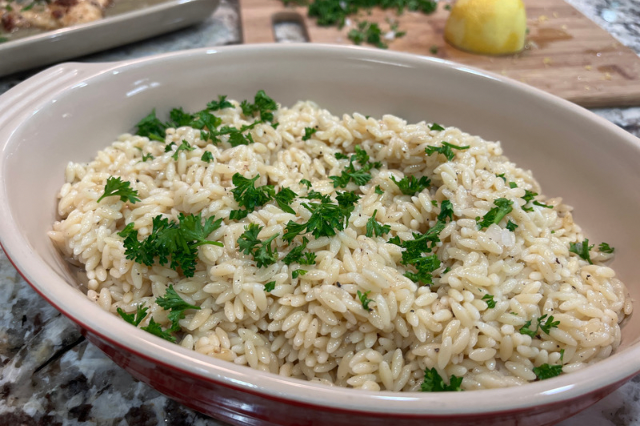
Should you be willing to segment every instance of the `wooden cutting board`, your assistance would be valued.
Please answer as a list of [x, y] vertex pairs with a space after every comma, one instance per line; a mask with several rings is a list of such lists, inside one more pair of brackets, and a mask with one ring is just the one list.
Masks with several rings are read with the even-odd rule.
[[[363, 20], [378, 23], [384, 32], [388, 30], [387, 18], [398, 20], [400, 31], [406, 31], [406, 35], [389, 43], [389, 49], [442, 58], [488, 70], [529, 84], [586, 107], [640, 106], [640, 58], [634, 52], [617, 41], [609, 34], [570, 5], [561, 0], [524, 0], [527, 6], [528, 26], [529, 30], [527, 48], [521, 53], [511, 56], [493, 57], [471, 54], [458, 50], [444, 41], [443, 35], [445, 23], [449, 13], [445, 8], [446, 3], [441, 1], [436, 12], [430, 15], [414, 12], [406, 12], [398, 17], [394, 11], [374, 9], [370, 14], [362, 12], [357, 16], [350, 17], [352, 22]], [[280, 0], [240, 0], [244, 43], [257, 43], [274, 42], [273, 23], [299, 20], [305, 27], [310, 41], [334, 44], [353, 44], [346, 36], [350, 28], [318, 27], [313, 18], [307, 18], [306, 7], [284, 7]]]

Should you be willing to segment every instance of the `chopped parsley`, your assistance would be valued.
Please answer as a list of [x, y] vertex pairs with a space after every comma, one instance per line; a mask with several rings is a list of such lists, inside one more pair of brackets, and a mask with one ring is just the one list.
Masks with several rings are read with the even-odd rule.
[[[370, 158], [366, 151], [359, 146], [355, 146], [355, 154], [349, 158], [349, 165], [345, 168], [340, 176], [328, 176], [333, 182], [334, 188], [346, 188], [349, 182], [353, 181], [356, 185], [361, 186], [365, 185], [371, 180], [372, 176], [368, 172], [373, 168], [380, 168], [383, 164], [379, 162], [369, 162]], [[337, 159], [346, 159], [345, 155], [337, 152], [335, 155]], [[354, 164], [354, 160], [362, 167], [356, 171]]]
[[183, 140], [181, 144], [176, 150], [172, 156], [172, 158], [176, 161], [178, 160], [178, 156], [180, 151], [184, 151], [188, 152], [189, 151], [193, 151], [195, 148], [190, 145], [186, 140]]
[[283, 258], [283, 262], [288, 265], [292, 263], [298, 263], [302, 265], [314, 265], [316, 260], [316, 254], [312, 252], [303, 253], [309, 241], [306, 237], [303, 237], [301, 245], [294, 248]]
[[452, 221], [454, 213], [452, 204], [450, 200], [444, 200], [441, 204], [441, 211], [438, 215], [438, 221], [445, 222], [447, 218]]
[[258, 267], [259, 268], [271, 265], [277, 261], [278, 255], [277, 249], [272, 249], [271, 242], [280, 234], [275, 234], [264, 241], [258, 240], [258, 235], [263, 228], [263, 227], [254, 223], [252, 223], [245, 227], [245, 232], [238, 238], [237, 242], [240, 249], [245, 255], [253, 255], [255, 261]]
[[429, 146], [425, 148], [425, 151], [429, 156], [435, 153], [443, 154], [447, 159], [448, 161], [452, 161], [456, 154], [452, 151], [453, 149], [460, 150], [465, 150], [470, 148], [470, 146], [459, 146], [443, 141], [441, 147]]
[[275, 289], [276, 281], [270, 281], [264, 285], [264, 291], [266, 292], [270, 292]]
[[171, 221], [159, 215], [153, 218], [153, 228], [151, 234], [142, 241], [138, 241], [138, 231], [134, 229], [134, 222], [129, 223], [118, 235], [124, 238], [124, 245], [126, 258], [147, 266], [152, 266], [157, 258], [160, 265], [169, 264], [172, 269], [177, 270], [179, 267], [187, 278], [194, 275], [197, 258], [197, 248], [202, 245], [209, 244], [223, 247], [222, 243], [215, 241], [210, 241], [205, 238], [221, 226], [222, 219], [215, 220], [214, 216], [209, 218], [202, 224], [201, 214], [193, 215], [185, 215], [181, 212], [178, 217], [178, 223]]
[[434, 45], [435, 46], [431, 46], [430, 50], [430, 54], [431, 53], [435, 55], [437, 54], [439, 49], [438, 48], [438, 47]]
[[335, 158], [339, 160], [345, 159], [349, 159], [349, 157], [347, 155], [340, 152], [338, 152], [334, 154]]
[[412, 196], [416, 193], [421, 192], [425, 189], [429, 188], [431, 181], [428, 177], [422, 176], [419, 180], [412, 175], [405, 177], [398, 182], [395, 177], [391, 175], [391, 180], [395, 183], [404, 195], [408, 195]]
[[366, 43], [382, 49], [388, 48], [388, 45], [383, 40], [384, 35], [381, 29], [377, 23], [371, 23], [365, 20], [358, 23], [357, 27], [350, 30], [347, 38], [357, 45], [361, 45], [362, 43]]
[[166, 153], [171, 151], [176, 145], [173, 141], [165, 146], [164, 152]]
[[570, 243], [569, 251], [576, 254], [585, 260], [589, 262], [589, 264], [593, 264], [590, 257], [590, 251], [595, 245], [589, 245], [589, 241], [590, 240], [586, 239], [582, 242]]
[[265, 94], [264, 90], [259, 90], [254, 97], [254, 103], [252, 104], [245, 100], [241, 104], [241, 108], [245, 116], [250, 117], [259, 114], [260, 120], [264, 122], [273, 122], [273, 112], [277, 110], [278, 106], [276, 102]]
[[390, 232], [390, 225], [382, 225], [378, 222], [377, 222], [375, 218], [377, 214], [377, 208], [369, 219], [366, 224], [366, 236], [370, 238], [375, 234], [376, 237], [379, 237]]
[[[0, 37], [0, 43], [4, 43], [9, 41], [9, 39], [5, 37]], [[10, 6], [7, 6], [7, 11], [11, 11], [13, 10], [10, 10]]]
[[297, 213], [290, 207], [291, 202], [298, 196], [295, 192], [288, 188], [281, 188], [280, 190], [274, 197], [275, 200], [280, 209], [288, 213], [293, 214]]
[[375, 193], [379, 195], [383, 195], [384, 193], [384, 192], [378, 184], [375, 188]]
[[304, 129], [305, 133], [303, 137], [302, 135], [302, 140], [305, 141], [309, 140], [313, 134], [314, 135], [317, 131], [317, 129], [315, 128], [308, 127]]
[[446, 129], [445, 128], [437, 123], [433, 123], [429, 126], [430, 130], [438, 131], [442, 131]]
[[604, 242], [600, 244], [599, 244], [598, 248], [600, 252], [609, 254], [614, 253], [615, 249], [615, 248], [609, 246], [609, 244], [605, 242]]
[[152, 317], [149, 322], [149, 325], [145, 327], [141, 327], [141, 329], [149, 333], [168, 341], [172, 343], [176, 343], [176, 338], [171, 335], [171, 330], [163, 330], [160, 324], [156, 323]]
[[359, 290], [357, 290], [357, 296], [361, 303], [363, 307], [366, 311], [370, 311], [372, 310], [369, 306], [370, 303], [374, 300], [367, 297], [368, 295], [371, 291], [367, 291], [363, 293]]
[[[549, 334], [552, 328], [557, 328], [560, 323], [559, 321], [554, 321], [554, 316], [549, 316], [547, 320], [547, 313], [538, 318], [535, 328], [531, 329], [532, 320], [527, 321], [520, 329], [519, 333], [527, 335], [531, 337], [536, 337], [538, 330], [539, 329], [548, 334]], [[546, 318], [546, 322], [544, 324], [542, 323]]]
[[447, 386], [444, 381], [435, 368], [426, 368], [425, 370], [423, 383], [421, 385], [421, 392], [443, 392], [462, 391], [461, 385], [463, 378], [452, 375], [450, 378], [450, 382]]
[[305, 179], [302, 179], [301, 181], [300, 179], [300, 184], [305, 185], [309, 190], [312, 186], [312, 184], [309, 180]]
[[508, 214], [513, 210], [512, 206], [513, 202], [505, 198], [500, 198], [493, 201], [496, 207], [492, 208], [483, 218], [477, 217], [476, 221], [478, 224], [478, 229], [480, 230], [488, 227], [492, 224], [497, 224]]
[[130, 189], [130, 182], [126, 181], [122, 181], [120, 177], [116, 177], [110, 176], [107, 180], [104, 191], [104, 194], [97, 200], [98, 204], [103, 198], [116, 195], [119, 196], [121, 201], [126, 202], [135, 203], [140, 201], [137, 190]]
[[533, 371], [539, 380], [543, 380], [551, 378], [558, 376], [562, 373], [562, 365], [554, 365], [552, 366], [546, 363], [534, 368], [533, 367]]
[[519, 187], [517, 185], [517, 183], [513, 182], [509, 182], [509, 187], [512, 189]]
[[142, 305], [138, 305], [137, 309], [135, 314], [127, 314], [125, 311], [118, 307], [117, 312], [125, 321], [137, 327], [144, 319], [147, 314], [148, 308]]
[[426, 14], [430, 14], [436, 11], [438, 3], [434, 0], [355, 0], [344, 2], [337, 0], [315, 0], [311, 2], [304, 0], [282, 0], [285, 5], [291, 3], [298, 5], [308, 5], [308, 16], [317, 18], [317, 24], [320, 26], [336, 26], [340, 28], [344, 26], [347, 16], [356, 14], [362, 9], [369, 9], [376, 6], [386, 9], [395, 9], [399, 15], [406, 9], [410, 11], [419, 11]]
[[509, 220], [506, 226], [507, 229], [512, 232], [515, 232], [515, 229], [519, 226], [513, 222], [510, 220]]
[[417, 274], [409, 271], [405, 272], [404, 276], [417, 283], [420, 283], [424, 285], [432, 285], [433, 281], [432, 272], [441, 267], [441, 262], [435, 254], [434, 255], [419, 257], [412, 265], [417, 269]]
[[136, 125], [137, 129], [136, 131], [136, 135], [143, 136], [155, 141], [164, 142], [166, 134], [166, 130], [169, 126], [164, 123], [157, 118], [155, 110], [154, 108], [151, 113], [145, 117], [139, 122]]
[[292, 279], [295, 279], [299, 277], [299, 276], [303, 276], [308, 272], [305, 270], [301, 269], [297, 269], [292, 272]]
[[[254, 178], [250, 179], [245, 178], [240, 173], [235, 173], [232, 178], [232, 183], [236, 186], [231, 191], [235, 200], [240, 207], [244, 207], [244, 210], [234, 210], [230, 212], [229, 218], [232, 220], [237, 220], [245, 218], [249, 213], [253, 212], [255, 208], [263, 205], [271, 200], [275, 197], [275, 188], [271, 185], [266, 185], [255, 188], [255, 183], [260, 176], [258, 173]], [[285, 196], [281, 196], [281, 201], [286, 201]]]
[[534, 205], [546, 208], [552, 209], [554, 207], [534, 200], [534, 198], [539, 194], [529, 190], [525, 190], [525, 194], [526, 195], [521, 198], [525, 200], [525, 205], [523, 205], [522, 209], [527, 212], [529, 212], [533, 211], [533, 207], [527, 206], [528, 203], [532, 201]]
[[201, 160], [208, 163], [212, 162], [214, 158], [213, 157], [212, 153], [209, 151], [205, 151], [201, 157]]
[[207, 104], [207, 109], [215, 111], [227, 108], [233, 108], [233, 104], [225, 99], [228, 97], [224, 95], [219, 95], [218, 97], [218, 101], [212, 101]]
[[495, 308], [496, 304], [496, 303], [494, 300], [494, 296], [490, 294], [485, 294], [482, 298], [482, 300], [486, 302], [489, 309], [491, 309]]
[[336, 235], [336, 231], [341, 231], [346, 227], [349, 218], [355, 207], [356, 203], [360, 197], [352, 192], [342, 192], [337, 195], [336, 200], [339, 204], [334, 204], [328, 196], [320, 196], [320, 203], [304, 203], [301, 205], [311, 212], [311, 216], [307, 222], [302, 224], [298, 224], [292, 221], [287, 222], [286, 232], [282, 238], [286, 241], [291, 241], [298, 235], [303, 232], [310, 232], [316, 239], [325, 236], [330, 237]]
[[440, 267], [441, 263], [436, 255], [430, 255], [424, 256], [422, 254], [431, 253], [439, 241], [440, 243], [439, 235], [446, 225], [445, 222], [438, 221], [435, 226], [424, 234], [413, 233], [414, 240], [405, 241], [401, 241], [398, 236], [391, 238], [388, 242], [399, 246], [405, 249], [402, 253], [402, 259], [401, 263], [406, 266], [413, 265], [416, 269], [418, 273], [407, 272], [403, 275], [415, 282], [420, 282], [425, 285], [429, 285], [433, 284], [431, 273]]
[[173, 332], [180, 330], [179, 320], [185, 317], [184, 311], [188, 309], [200, 310], [202, 308], [190, 304], [186, 302], [177, 294], [172, 285], [170, 285], [166, 292], [164, 297], [159, 297], [156, 299], [156, 303], [165, 310], [169, 310], [170, 312], [167, 318], [171, 321], [172, 325], [168, 331]]
[[143, 154], [141, 161], [141, 162], [145, 162], [149, 160], [153, 160], [154, 158], [154, 156], [153, 155], [149, 153], [150, 154]]

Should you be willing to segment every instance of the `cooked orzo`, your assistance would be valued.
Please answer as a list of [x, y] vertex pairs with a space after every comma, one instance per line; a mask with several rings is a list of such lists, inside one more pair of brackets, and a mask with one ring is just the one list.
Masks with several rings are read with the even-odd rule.
[[471, 390], [519, 385], [578, 370], [609, 356], [621, 342], [620, 323], [633, 307], [624, 285], [606, 264], [614, 254], [612, 246], [590, 244], [560, 198], [545, 199], [531, 173], [517, 167], [503, 155], [501, 144], [433, 123], [408, 124], [396, 116], [366, 117], [357, 113], [337, 117], [312, 102], [300, 102], [290, 108], [280, 107], [260, 90], [253, 103], [219, 99], [193, 115], [173, 109], [169, 123], [162, 122], [152, 113], [138, 124], [137, 135], [124, 134], [89, 163], [69, 163], [59, 197], [57, 221], [48, 235], [66, 257], [80, 267], [87, 296], [103, 309], [143, 329], [199, 353], [284, 376], [361, 389], [403, 391]]

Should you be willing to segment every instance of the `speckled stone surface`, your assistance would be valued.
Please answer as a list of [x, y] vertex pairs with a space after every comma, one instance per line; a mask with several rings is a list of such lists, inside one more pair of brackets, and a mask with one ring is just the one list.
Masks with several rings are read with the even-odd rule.
[[[84, 339], [77, 328], [39, 297], [22, 279], [0, 250], [0, 426], [35, 425], [98, 425], [102, 426], [171, 425], [223, 426], [224, 424], [189, 409], [165, 397], [151, 388], [135, 380]], [[170, 34], [80, 59], [84, 61], [112, 61], [189, 48], [239, 43], [237, 3], [233, 0], [224, 0], [218, 10], [202, 24]], [[610, 32], [623, 43], [640, 54], [640, 0], [566, 0]], [[562, 422], [559, 426], [621, 426], [640, 425], [640, 375], [596, 405], [572, 418]], [[593, 110], [598, 114], [640, 137], [640, 108]], [[0, 79], [0, 94], [38, 71], [34, 70]]]

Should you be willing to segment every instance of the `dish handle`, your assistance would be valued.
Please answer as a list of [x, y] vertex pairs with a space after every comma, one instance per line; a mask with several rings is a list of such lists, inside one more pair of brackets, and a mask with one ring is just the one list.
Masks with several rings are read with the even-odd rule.
[[117, 65], [117, 62], [107, 63], [76, 63], [70, 62], [53, 66], [34, 75], [10, 89], [0, 96], [0, 126], [22, 114], [32, 114], [40, 108], [42, 100], [50, 100], [55, 98], [55, 94], [82, 83], [86, 77], [94, 75], [99, 72], [104, 72]]

